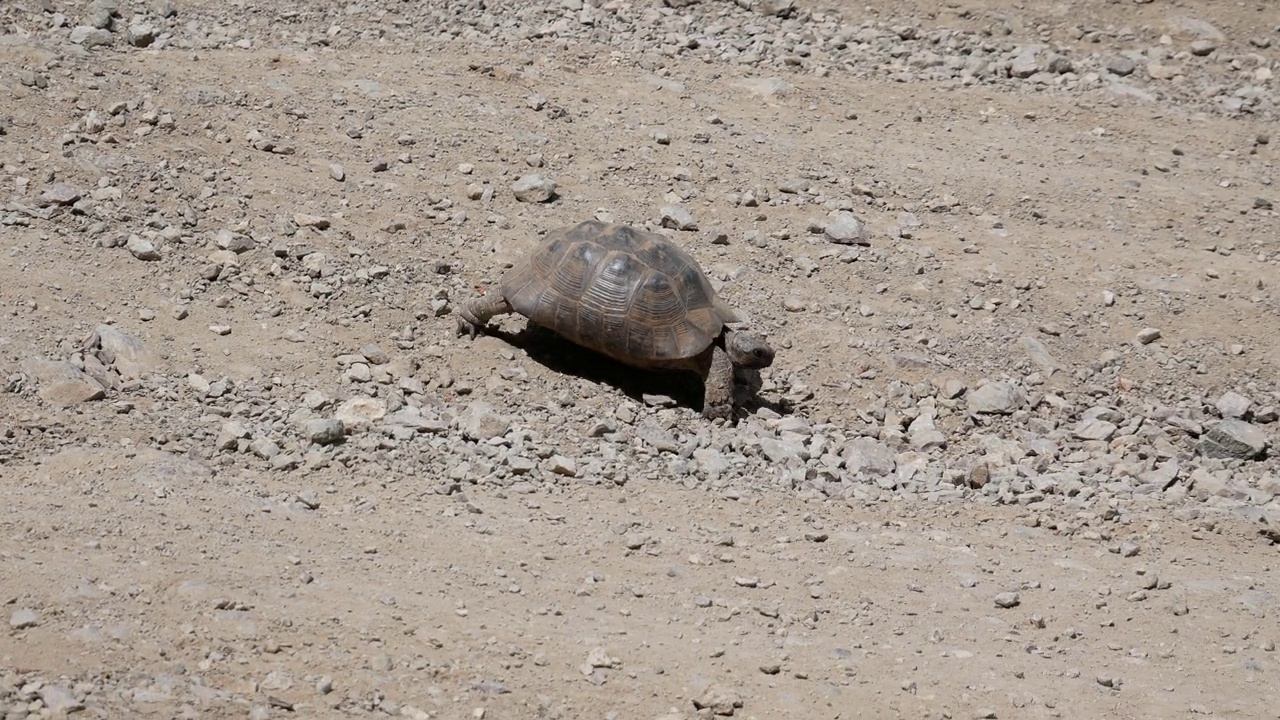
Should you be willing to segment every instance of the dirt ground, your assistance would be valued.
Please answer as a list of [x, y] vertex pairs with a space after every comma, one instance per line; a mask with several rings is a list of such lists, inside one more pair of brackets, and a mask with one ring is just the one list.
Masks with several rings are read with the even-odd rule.
[[[124, 717], [687, 718], [1280, 718], [1280, 554], [1280, 297], [1277, 167], [1280, 11], [1268, 2], [1085, 0], [1070, 3], [721, 0], [404, 3], [12, 0], [0, 10], [0, 619], [0, 718]], [[778, 356], [736, 424], [703, 420], [697, 378], [630, 371], [503, 318], [476, 340], [455, 337], [455, 307], [496, 283], [546, 232], [596, 216], [664, 232], [687, 249]], [[832, 226], [852, 215], [865, 225], [869, 246], [840, 242]], [[514, 190], [528, 177], [554, 194], [531, 198]]]

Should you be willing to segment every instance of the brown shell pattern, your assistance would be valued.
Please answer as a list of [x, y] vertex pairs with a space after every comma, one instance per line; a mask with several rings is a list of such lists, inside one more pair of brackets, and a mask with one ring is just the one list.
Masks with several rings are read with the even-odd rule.
[[702, 353], [721, 332], [727, 311], [694, 259], [663, 236], [622, 225], [588, 221], [552, 232], [531, 256], [508, 271], [502, 282], [503, 293], [516, 312], [576, 343], [620, 360], [643, 361], [683, 359]]

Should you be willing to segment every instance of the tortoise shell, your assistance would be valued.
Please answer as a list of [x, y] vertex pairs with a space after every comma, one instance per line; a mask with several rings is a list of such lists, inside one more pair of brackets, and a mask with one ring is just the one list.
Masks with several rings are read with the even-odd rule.
[[531, 255], [510, 269], [501, 280], [503, 294], [512, 308], [533, 323], [549, 329], [578, 344], [630, 364], [659, 364], [691, 358], [705, 352], [720, 335], [726, 322], [737, 322], [736, 314], [718, 297], [703, 271], [688, 253], [660, 234], [639, 230], [625, 225], [588, 221], [551, 232]]

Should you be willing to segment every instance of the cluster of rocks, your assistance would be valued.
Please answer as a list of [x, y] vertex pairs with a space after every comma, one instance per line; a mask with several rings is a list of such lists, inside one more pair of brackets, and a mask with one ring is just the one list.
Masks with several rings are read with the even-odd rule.
[[[1280, 395], [1230, 392], [1164, 404], [1120, 393], [1055, 391], [1014, 381], [992, 380], [971, 387], [954, 376], [913, 384], [893, 379], [848, 412], [848, 422], [819, 422], [761, 407], [735, 427], [706, 425], [665, 396], [648, 396], [646, 404], [623, 402], [612, 414], [578, 410], [568, 388], [556, 393], [550, 384], [571, 384], [570, 378], [535, 379], [513, 354], [487, 390], [502, 394], [559, 396], [559, 402], [527, 409], [518, 420], [482, 400], [466, 400], [475, 389], [454, 381], [447, 369], [421, 380], [419, 363], [411, 357], [414, 333], [402, 332], [392, 353], [375, 344], [336, 356], [334, 372], [350, 394], [344, 400], [292, 384], [240, 387], [226, 377], [211, 380], [191, 371], [180, 393], [162, 373], [159, 361], [141, 342], [111, 326], [101, 326], [64, 360], [29, 358], [12, 390], [32, 389], [52, 405], [88, 402], [110, 394], [118, 412], [128, 412], [130, 391], [158, 385], [196, 400], [206, 412], [189, 434], [193, 447], [183, 447], [185, 433], [170, 431], [159, 444], [194, 452], [225, 465], [257, 461], [280, 471], [374, 462], [389, 471], [438, 477], [440, 493], [478, 483], [526, 493], [564, 481], [623, 484], [632, 480], [674, 481], [722, 492], [747, 492], [763, 483], [804, 493], [871, 503], [904, 496], [927, 502], [961, 501], [1020, 505], [1071, 531], [1151, 506], [1232, 511], [1258, 521], [1265, 534], [1280, 541], [1280, 478], [1273, 453]], [[765, 382], [760, 391], [801, 403], [811, 390]], [[310, 509], [320, 504], [314, 493], [297, 501]]]
[[[1267, 114], [1275, 113], [1275, 61], [1266, 54], [1273, 41], [1265, 28], [1246, 38], [1231, 37], [1204, 20], [1173, 13], [1153, 27], [1095, 27], [1085, 22], [1031, 26], [1011, 15], [947, 11], [934, 18], [865, 16], [810, 7], [807, 3], [775, 0], [668, 0], [665, 5], [617, 0], [599, 3], [570, 0], [535, 7], [503, 0], [419, 4], [390, 13], [370, 7], [318, 4], [304, 11], [239, 8], [236, 18], [207, 15], [207, 8], [182, 9], [171, 0], [158, 0], [134, 9], [119, 0], [95, 0], [86, 7], [60, 11], [52, 0], [46, 0], [36, 16], [15, 18], [14, 26], [43, 28], [44, 34], [88, 49], [124, 45], [151, 49], [248, 48], [282, 41], [262, 29], [281, 19], [293, 23], [329, 13], [342, 21], [318, 32], [299, 32], [284, 40], [306, 45], [351, 46], [369, 38], [435, 43], [459, 41], [473, 48], [504, 48], [524, 44], [556, 50], [594, 45], [658, 71], [681, 59], [730, 64], [765, 70], [825, 74], [843, 72], [895, 81], [998, 85], [1017, 90], [1095, 93], [1099, 99], [1128, 98], [1148, 102], [1173, 102], [1215, 112]], [[31, 70], [30, 83], [48, 84], [48, 74]], [[425, 37], [416, 29], [428, 26], [434, 31]]]

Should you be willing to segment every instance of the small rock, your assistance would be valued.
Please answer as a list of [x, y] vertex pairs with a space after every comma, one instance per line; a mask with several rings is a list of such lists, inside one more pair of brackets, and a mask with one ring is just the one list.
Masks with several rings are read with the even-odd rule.
[[234, 253], [239, 254], [253, 250], [257, 246], [252, 237], [244, 234], [234, 232], [225, 228], [217, 231], [214, 237], [214, 242], [220, 249], [227, 250]]
[[1215, 40], [1209, 39], [1200, 39], [1192, 42], [1190, 46], [1190, 51], [1193, 55], [1202, 57], [1210, 55], [1218, 48], [1218, 44]]
[[1107, 70], [1113, 74], [1123, 77], [1130, 75], [1136, 70], [1136, 65], [1134, 61], [1127, 57], [1123, 56], [1114, 56], [1107, 61], [1106, 66]]
[[496, 412], [490, 404], [480, 401], [476, 401], [469, 404], [458, 416], [458, 423], [464, 437], [477, 441], [485, 441], [506, 433], [510, 426], [510, 421]]
[[1216, 401], [1215, 405], [1223, 418], [1232, 419], [1242, 419], [1247, 415], [1252, 403], [1249, 399], [1240, 394], [1233, 391], [1227, 391]]
[[328, 165], [328, 171], [331, 178], [338, 182], [343, 182], [346, 178], [346, 173], [343, 165], [337, 163]]
[[49, 360], [41, 358], [30, 358], [21, 362], [20, 370], [36, 382], [38, 395], [45, 402], [55, 406], [68, 407], [85, 402], [102, 399], [106, 395], [103, 385], [83, 371], [66, 362]]
[[1220, 422], [1206, 433], [1197, 444], [1196, 449], [1202, 455], [1208, 458], [1249, 460], [1263, 455], [1269, 444], [1266, 434], [1259, 428], [1245, 421], [1236, 419], [1227, 419]]
[[1003, 592], [996, 595], [993, 600], [996, 607], [1006, 609], [1018, 606], [1020, 603], [1020, 597], [1018, 592]]
[[307, 439], [311, 442], [320, 445], [328, 445], [341, 441], [345, 432], [342, 420], [317, 418], [307, 421], [305, 431]]
[[142, 48], [149, 47], [156, 40], [156, 34], [155, 30], [151, 25], [145, 24], [133, 24], [128, 27], [127, 37], [129, 44], [135, 47]]
[[36, 200], [36, 206], [41, 207], [48, 207], [54, 205], [60, 205], [64, 206], [73, 204], [82, 198], [82, 192], [75, 187], [66, 183], [57, 183], [45, 189]]
[[555, 182], [538, 174], [530, 174], [522, 177], [512, 185], [512, 190], [516, 199], [521, 202], [532, 203], [542, 203], [550, 201], [555, 196], [557, 187]]
[[70, 42], [88, 48], [110, 45], [113, 38], [112, 33], [108, 30], [87, 25], [74, 27], [69, 36]]
[[305, 213], [295, 213], [292, 217], [295, 224], [299, 227], [310, 227], [319, 230], [323, 230], [329, 228], [331, 223], [329, 219], [323, 216]]
[[864, 222], [848, 211], [836, 211], [829, 216], [830, 218], [823, 231], [828, 240], [838, 244], [870, 246], [869, 237], [869, 232]]
[[1004, 382], [990, 382], [970, 392], [967, 396], [968, 411], [979, 414], [1010, 414], [1025, 405], [1027, 397], [1020, 387]]
[[1021, 48], [1011, 62], [1010, 67], [1010, 73], [1013, 77], [1021, 79], [1028, 78], [1041, 71], [1039, 58], [1040, 46], [1032, 45]]
[[34, 627], [40, 624], [40, 620], [39, 616], [34, 610], [27, 608], [23, 608], [12, 613], [9, 622], [11, 629], [18, 630]]
[[39, 689], [40, 698], [48, 712], [55, 718], [66, 718], [71, 714], [84, 709], [84, 706], [70, 689], [59, 685], [45, 685]]
[[697, 229], [697, 224], [692, 213], [686, 208], [680, 205], [666, 205], [660, 208], [660, 221], [662, 226], [679, 230], [684, 231]]
[[349, 431], [368, 428], [387, 415], [387, 407], [383, 402], [374, 398], [359, 396], [348, 399], [336, 407], [332, 417], [343, 424], [344, 430]]
[[743, 706], [741, 699], [735, 694], [712, 682], [705, 688], [703, 692], [692, 700], [695, 709], [700, 710], [707, 709], [714, 715], [729, 716], [734, 714], [735, 710]]
[[867, 437], [857, 437], [845, 444], [842, 453], [847, 471], [854, 475], [887, 476], [895, 470], [896, 464], [894, 452], [885, 444], [873, 438]]
[[795, 0], [758, 0], [752, 8], [765, 15], [780, 17], [788, 17], [795, 12]]
[[554, 455], [549, 460], [549, 467], [552, 473], [568, 477], [575, 477], [577, 474], [577, 469], [575, 461], [570, 458], [560, 455]]
[[1073, 430], [1072, 434], [1076, 437], [1083, 440], [1097, 440], [1102, 441], [1109, 440], [1118, 429], [1114, 423], [1096, 417], [1082, 419]]
[[152, 242], [138, 235], [130, 235], [126, 243], [126, 248], [135, 258], [145, 261], [156, 261], [161, 259], [161, 255], [155, 246]]
[[1142, 345], [1147, 345], [1161, 338], [1162, 336], [1161, 330], [1154, 328], [1144, 328], [1137, 333], [1136, 338], [1136, 342]]

